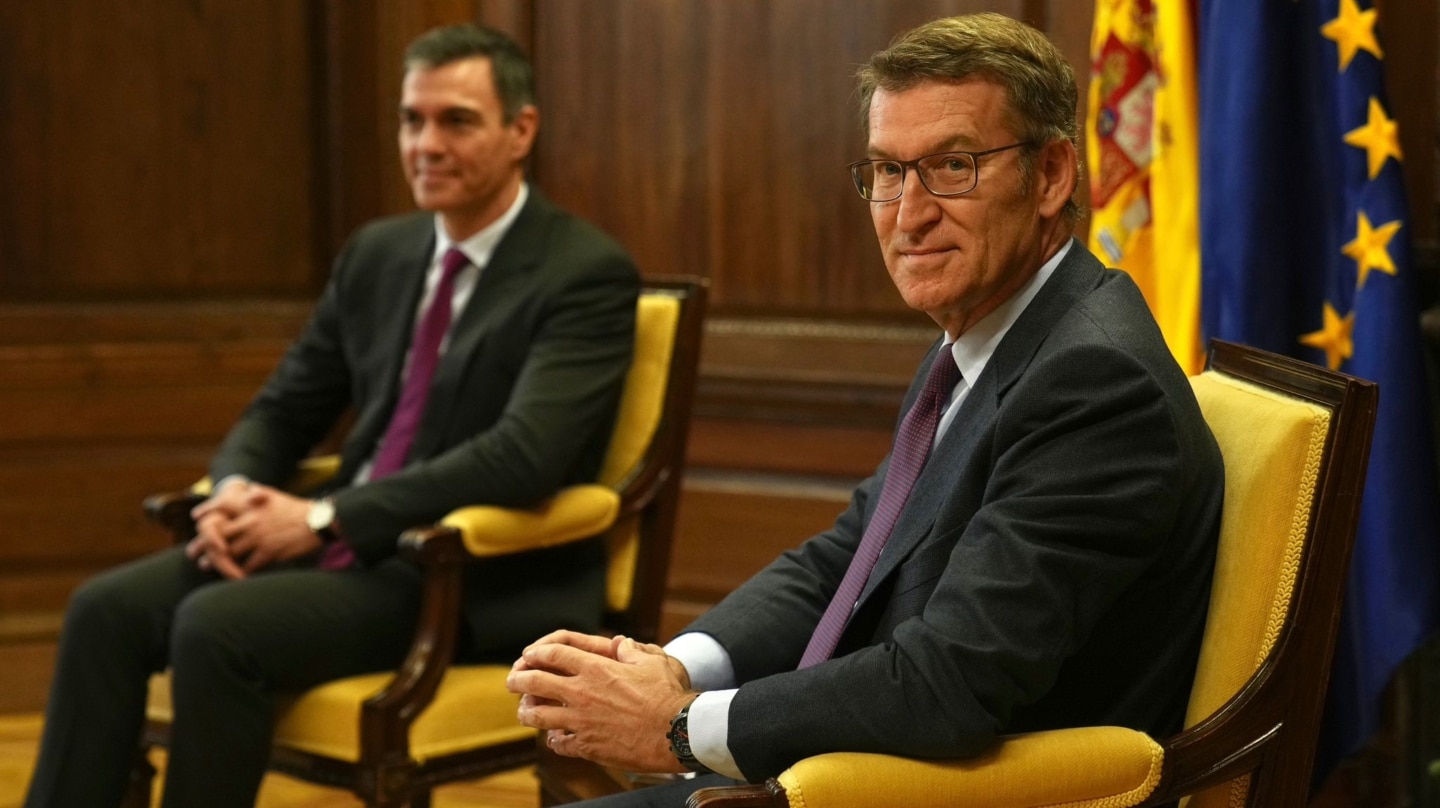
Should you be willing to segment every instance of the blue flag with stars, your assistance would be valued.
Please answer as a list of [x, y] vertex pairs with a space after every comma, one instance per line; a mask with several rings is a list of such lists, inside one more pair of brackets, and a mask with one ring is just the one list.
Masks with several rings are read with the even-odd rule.
[[1379, 383], [1379, 411], [1316, 768], [1317, 778], [1364, 744], [1379, 724], [1382, 691], [1400, 662], [1440, 624], [1440, 510], [1430, 425], [1402, 175], [1404, 160], [1383, 89], [1384, 52], [1372, 0], [1200, 0], [1198, 76], [1200, 141], [1202, 327], [1206, 335], [1242, 342], [1328, 366]]

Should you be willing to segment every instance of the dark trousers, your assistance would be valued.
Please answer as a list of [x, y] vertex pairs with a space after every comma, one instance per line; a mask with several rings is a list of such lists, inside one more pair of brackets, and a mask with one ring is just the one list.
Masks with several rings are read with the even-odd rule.
[[103, 573], [78, 588], [67, 610], [38, 758], [25, 808], [107, 808], [121, 803], [144, 719], [148, 676], [169, 666], [172, 670], [174, 717], [172, 742], [165, 773], [163, 808], [252, 808], [267, 763], [273, 723], [273, 693], [306, 688], [330, 679], [393, 668], [404, 655], [418, 615], [419, 571], [395, 558], [368, 570], [281, 569], [233, 582], [199, 571], [178, 546]]

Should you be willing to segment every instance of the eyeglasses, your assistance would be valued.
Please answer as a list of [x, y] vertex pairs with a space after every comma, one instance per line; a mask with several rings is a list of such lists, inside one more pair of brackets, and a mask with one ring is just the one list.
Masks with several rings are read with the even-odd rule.
[[947, 152], [928, 155], [909, 161], [885, 160], [861, 160], [848, 165], [856, 188], [861, 197], [872, 202], [887, 202], [900, 198], [904, 190], [906, 170], [912, 168], [916, 170], [924, 187], [934, 196], [951, 197], [966, 194], [978, 185], [978, 162], [980, 157], [1033, 144], [1029, 140], [979, 152]]

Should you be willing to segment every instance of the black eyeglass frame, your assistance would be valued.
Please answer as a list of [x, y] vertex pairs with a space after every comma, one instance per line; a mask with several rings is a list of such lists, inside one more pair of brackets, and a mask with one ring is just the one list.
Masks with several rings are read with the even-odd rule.
[[[847, 165], [856, 189], [860, 196], [867, 201], [878, 203], [894, 201], [903, 196], [907, 171], [914, 168], [923, 187], [934, 196], [945, 198], [959, 196], [972, 192], [978, 185], [980, 158], [989, 155], [1022, 147], [1034, 146], [1034, 141], [1021, 141], [1015, 143], [978, 152], [958, 151], [941, 152], [922, 156], [913, 160], [867, 159], [856, 161]], [[926, 181], [924, 172], [919, 170], [919, 164], [923, 161], [952, 155], [963, 155], [969, 158], [972, 165], [972, 181], [971, 186], [961, 191], [939, 192], [932, 189]], [[861, 172], [867, 165], [873, 167], [879, 164], [899, 165], [901, 169], [899, 191], [892, 197], [880, 199], [867, 195]]]

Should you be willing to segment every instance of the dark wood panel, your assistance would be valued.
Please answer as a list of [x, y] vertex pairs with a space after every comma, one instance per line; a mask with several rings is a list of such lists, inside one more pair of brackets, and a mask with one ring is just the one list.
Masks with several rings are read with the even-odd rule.
[[171, 447], [100, 446], [23, 450], [7, 449], [0, 470], [0, 565], [11, 572], [58, 574], [73, 570], [92, 570], [132, 558], [165, 546], [166, 536], [142, 516], [141, 503], [148, 494], [181, 489], [203, 475], [214, 439]]
[[159, 0], [125, 4], [98, 4], [76, 0], [49, 0], [44, 3], [6, 3], [0, 17], [0, 93], [6, 113], [0, 120], [0, 146], [6, 155], [0, 188], [0, 291], [9, 299], [196, 296], [240, 290], [253, 293], [290, 293], [309, 289], [309, 271], [316, 261], [311, 203], [314, 87], [308, 53], [313, 44], [308, 3], [199, 3]]
[[536, 171], [541, 186], [564, 205], [601, 224], [632, 249], [646, 271], [699, 273], [712, 279], [712, 307], [721, 312], [773, 312], [918, 318], [904, 307], [883, 269], [867, 210], [850, 185], [844, 165], [863, 153], [863, 136], [853, 97], [855, 67], [899, 32], [938, 15], [991, 8], [1019, 14], [1022, 3], [867, 0], [789, 0], [785, 2], [676, 3], [665, 0], [543, 0], [537, 3], [535, 53], [544, 115]]
[[43, 709], [53, 672], [55, 645], [53, 641], [44, 641], [11, 643], [0, 640], [0, 655], [5, 661], [0, 677], [0, 714], [34, 712]]
[[668, 590], [672, 598], [700, 601], [716, 601], [774, 559], [780, 552], [829, 527], [847, 503], [851, 486], [845, 481], [826, 482], [788, 479], [776, 476], [724, 475], [696, 471], [688, 474], [678, 519], [678, 537], [673, 552]]
[[[1435, 0], [1375, 0], [1381, 11], [1379, 29], [1380, 43], [1385, 54], [1387, 94], [1391, 114], [1398, 123], [1406, 186], [1411, 212], [1411, 238], [1433, 242], [1440, 237], [1440, 189], [1437, 185], [1437, 136], [1440, 132], [1440, 116], [1436, 116], [1440, 97], [1436, 90], [1440, 67], [1436, 57], [1440, 50], [1440, 11]], [[1422, 86], [1429, 91], [1417, 91]]]
[[0, 443], [17, 446], [51, 444], [62, 440], [83, 443], [114, 441], [129, 442], [186, 440], [221, 436], [273, 367], [285, 345], [282, 341], [239, 344], [222, 348], [186, 345], [0, 348], [0, 411], [7, 413], [0, 425]]
[[805, 475], [838, 475], [854, 479], [862, 479], [870, 474], [889, 450], [892, 438], [889, 428], [862, 429], [851, 427], [832, 427], [803, 424], [697, 417], [693, 423], [687, 453], [691, 466], [695, 468]]

